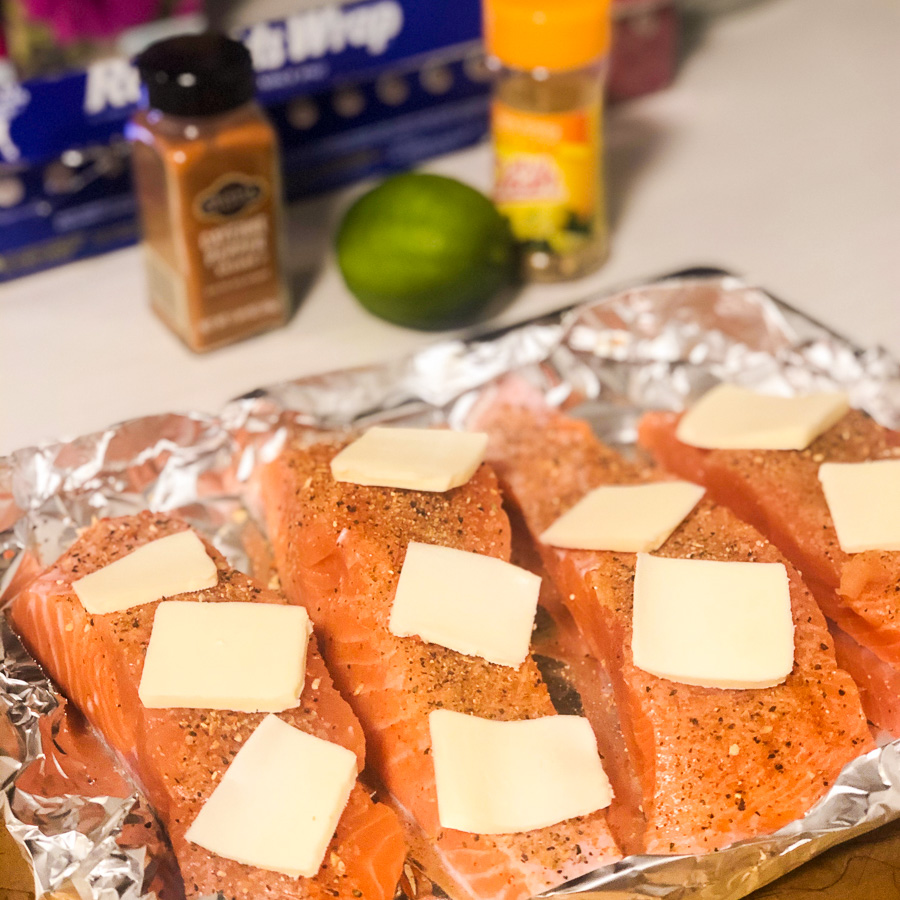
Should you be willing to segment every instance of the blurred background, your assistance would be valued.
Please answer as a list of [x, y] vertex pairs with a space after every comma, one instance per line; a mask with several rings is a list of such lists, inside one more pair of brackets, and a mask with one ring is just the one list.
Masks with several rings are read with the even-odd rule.
[[[497, 199], [490, 108], [502, 61], [486, 61], [481, 0], [229, 0], [2, 0], [0, 28], [0, 328], [5, 339], [0, 361], [0, 451], [98, 429], [125, 418], [170, 410], [216, 410], [225, 400], [261, 384], [395, 356], [437, 339], [435, 331], [384, 320], [335, 254], [335, 240], [351, 204], [392, 173], [421, 170], [448, 176]], [[611, 42], [597, 63], [605, 93], [598, 168], [610, 241], [603, 263], [576, 277], [540, 284], [514, 279], [471, 316], [444, 329], [450, 336], [509, 325], [609, 290], [695, 265], [722, 267], [762, 285], [865, 346], [880, 342], [900, 354], [900, 167], [900, 121], [898, 109], [900, 6], [891, 0], [611, 0]], [[139, 249], [140, 225], [126, 126], [141, 102], [140, 78], [132, 61], [146, 46], [170, 36], [209, 29], [227, 33], [247, 46], [252, 60], [258, 100], [277, 135], [285, 205], [277, 236], [291, 305], [286, 327], [197, 356], [150, 312], [148, 281]], [[347, 251], [378, 276], [377, 223]], [[416, 230], [411, 209], [393, 210]]]

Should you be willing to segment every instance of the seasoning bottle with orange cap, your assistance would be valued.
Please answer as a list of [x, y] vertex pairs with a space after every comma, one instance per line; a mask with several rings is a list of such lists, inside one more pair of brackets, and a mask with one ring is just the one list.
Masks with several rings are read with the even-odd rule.
[[578, 277], [598, 267], [608, 255], [608, 240], [602, 158], [602, 98], [610, 36], [610, 0], [484, 0], [485, 41], [490, 62], [496, 73], [491, 119], [495, 160], [494, 199], [520, 243], [525, 277], [535, 281], [553, 281]]
[[289, 312], [289, 299], [281, 269], [281, 177], [276, 133], [254, 99], [255, 83], [250, 54], [242, 44], [216, 33], [171, 37], [150, 46], [136, 59], [144, 87], [142, 105], [126, 129], [132, 144], [133, 166], [142, 224], [144, 256], [151, 304], [155, 312], [194, 351], [204, 351], [286, 323]]

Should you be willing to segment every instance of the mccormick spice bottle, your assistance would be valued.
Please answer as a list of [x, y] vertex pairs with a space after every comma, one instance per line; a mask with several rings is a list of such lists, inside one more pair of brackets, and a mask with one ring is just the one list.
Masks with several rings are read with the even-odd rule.
[[608, 255], [608, 239], [602, 166], [602, 91], [610, 38], [610, 0], [484, 0], [485, 45], [497, 74], [491, 115], [495, 162], [494, 201], [509, 220], [514, 234], [521, 245], [525, 277], [539, 282], [573, 278], [597, 268]]
[[143, 83], [143, 107], [133, 118], [127, 131], [133, 146], [134, 172], [143, 228], [143, 244], [151, 304], [156, 313], [194, 351], [204, 351], [286, 323], [290, 306], [281, 270], [280, 235], [281, 184], [276, 134], [254, 99], [254, 76], [249, 53], [241, 43], [213, 34], [179, 36], [151, 45], [136, 59]]

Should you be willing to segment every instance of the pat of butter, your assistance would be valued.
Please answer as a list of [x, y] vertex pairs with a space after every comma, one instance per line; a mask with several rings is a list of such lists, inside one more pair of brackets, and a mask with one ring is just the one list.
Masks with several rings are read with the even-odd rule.
[[429, 717], [440, 826], [477, 834], [499, 834], [523, 832], [552, 825], [609, 806], [613, 794], [598, 753], [595, 737], [585, 717], [558, 715], [528, 720], [494, 721], [447, 710], [434, 710]]
[[539, 576], [499, 559], [447, 547], [411, 542], [401, 571], [389, 621], [390, 632], [402, 637], [415, 636], [470, 656], [478, 656], [497, 664], [518, 667], [527, 658], [541, 583]]
[[662, 545], [704, 495], [704, 488], [685, 481], [669, 481], [623, 486], [600, 486], [586, 495], [551, 525], [539, 538], [543, 543], [562, 548], [632, 552], [656, 550]]
[[85, 609], [91, 614], [106, 614], [120, 611], [175, 595], [211, 588], [218, 584], [217, 566], [208, 555], [202, 542], [194, 532], [187, 530], [145, 544], [123, 557], [73, 583], [72, 587]]
[[900, 459], [890, 459], [852, 463], [825, 463], [820, 466], [818, 474], [842, 551], [848, 553], [855, 553], [869, 550], [900, 551]]
[[310, 626], [307, 611], [303, 607], [251, 602], [218, 602], [164, 601], [157, 607], [140, 683], [139, 696], [144, 706], [150, 708], [186, 707], [256, 712], [277, 712], [297, 705], [303, 688]]
[[721, 384], [706, 393], [680, 420], [676, 430], [676, 437], [685, 444], [708, 449], [802, 450], [845, 415], [849, 408], [846, 395], [839, 392], [824, 392], [795, 397], [764, 395], [732, 384]]
[[436, 429], [373, 427], [357, 440], [346, 447], [332, 459], [331, 468], [334, 480], [358, 484], [438, 492], [443, 492], [467, 483], [485, 457], [487, 434]]
[[733, 562], [662, 558], [638, 553], [634, 587], [632, 651], [634, 664], [649, 673], [675, 681], [706, 687], [734, 689], [769, 687], [783, 682], [792, 669], [794, 652], [793, 627], [789, 583], [785, 566], [780, 563]]
[[270, 714], [263, 720], [237, 754], [186, 833], [186, 839], [220, 856], [249, 865], [295, 877], [314, 877], [318, 871], [356, 779], [356, 755], [348, 749], [303, 732]]

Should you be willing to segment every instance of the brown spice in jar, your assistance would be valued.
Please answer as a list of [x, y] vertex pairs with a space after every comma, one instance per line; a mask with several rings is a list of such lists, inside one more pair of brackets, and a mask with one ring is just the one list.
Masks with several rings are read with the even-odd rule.
[[190, 35], [163, 41], [150, 47], [138, 59], [148, 101], [130, 122], [135, 178], [143, 228], [143, 243], [150, 299], [154, 311], [194, 351], [204, 351], [286, 323], [290, 308], [282, 274], [280, 249], [281, 187], [277, 140], [274, 130], [253, 98], [253, 74], [248, 52], [241, 44], [216, 35]]

